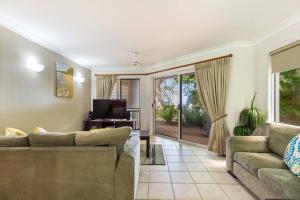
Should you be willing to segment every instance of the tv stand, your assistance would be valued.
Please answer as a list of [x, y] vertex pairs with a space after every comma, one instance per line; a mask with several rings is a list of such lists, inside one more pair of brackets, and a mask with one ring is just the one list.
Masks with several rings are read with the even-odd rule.
[[134, 127], [134, 123], [136, 123], [136, 120], [132, 119], [110, 119], [106, 118], [108, 119], [88, 119], [84, 121], [84, 131], [88, 131], [93, 127], [99, 128], [114, 127], [118, 127], [129, 126], [133, 128]]

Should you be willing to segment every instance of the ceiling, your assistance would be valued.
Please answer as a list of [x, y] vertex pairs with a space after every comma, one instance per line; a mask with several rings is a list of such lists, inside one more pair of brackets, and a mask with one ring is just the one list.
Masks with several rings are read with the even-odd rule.
[[8, 21], [24, 31], [48, 43], [64, 55], [86, 64], [87, 66], [96, 68], [107, 67], [126, 67], [131, 66], [132, 56], [132, 51], [140, 52], [138, 59], [140, 66], [146, 66], [156, 64], [172, 58], [235, 41], [254, 41], [292, 16], [298, 14], [300, 6], [300, 0], [28, 0], [24, 1], [16, 0], [0, 0], [0, 17]]

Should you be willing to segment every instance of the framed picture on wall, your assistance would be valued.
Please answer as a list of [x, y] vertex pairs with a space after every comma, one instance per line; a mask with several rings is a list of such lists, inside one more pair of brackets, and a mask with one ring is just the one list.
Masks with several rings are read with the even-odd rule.
[[56, 62], [56, 96], [59, 97], [66, 97], [70, 98], [73, 97], [74, 93], [73, 74], [74, 69], [70, 66], [68, 64]]

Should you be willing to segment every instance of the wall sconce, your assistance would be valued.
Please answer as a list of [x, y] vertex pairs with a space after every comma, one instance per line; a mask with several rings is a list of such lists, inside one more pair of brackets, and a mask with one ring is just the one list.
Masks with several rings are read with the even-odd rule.
[[34, 59], [29, 59], [27, 63], [27, 67], [32, 70], [38, 72], [40, 72], [44, 70], [45, 66], [45, 65], [40, 64]]
[[74, 77], [74, 80], [79, 83], [83, 83], [85, 80], [85, 78], [81, 75], [76, 75], [78, 76]]

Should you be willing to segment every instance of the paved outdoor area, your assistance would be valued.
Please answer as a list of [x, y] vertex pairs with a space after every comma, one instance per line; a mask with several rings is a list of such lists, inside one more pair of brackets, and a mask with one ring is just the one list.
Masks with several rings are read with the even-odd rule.
[[[208, 139], [209, 138], [206, 130], [202, 128], [198, 127], [184, 127], [186, 126], [182, 127], [182, 139], [188, 141], [200, 144], [208, 145]], [[178, 124], [167, 124], [160, 121], [156, 121], [156, 132], [170, 137], [178, 138], [180, 137], [179, 130], [180, 132]]]
[[207, 145], [208, 145], [209, 137], [206, 130], [202, 128], [193, 126], [195, 127], [182, 127], [182, 140], [184, 140], [200, 144]]
[[208, 152], [205, 146], [196, 146], [157, 136], [153, 136], [151, 139], [151, 143], [162, 144], [163, 146], [165, 158], [167, 162], [166, 166], [145, 165], [141, 165], [141, 170], [136, 200], [147, 199], [160, 200], [167, 199], [196, 200], [254, 200], [255, 198], [235, 179], [227, 173], [225, 166], [225, 158], [218, 156], [212, 152]]

